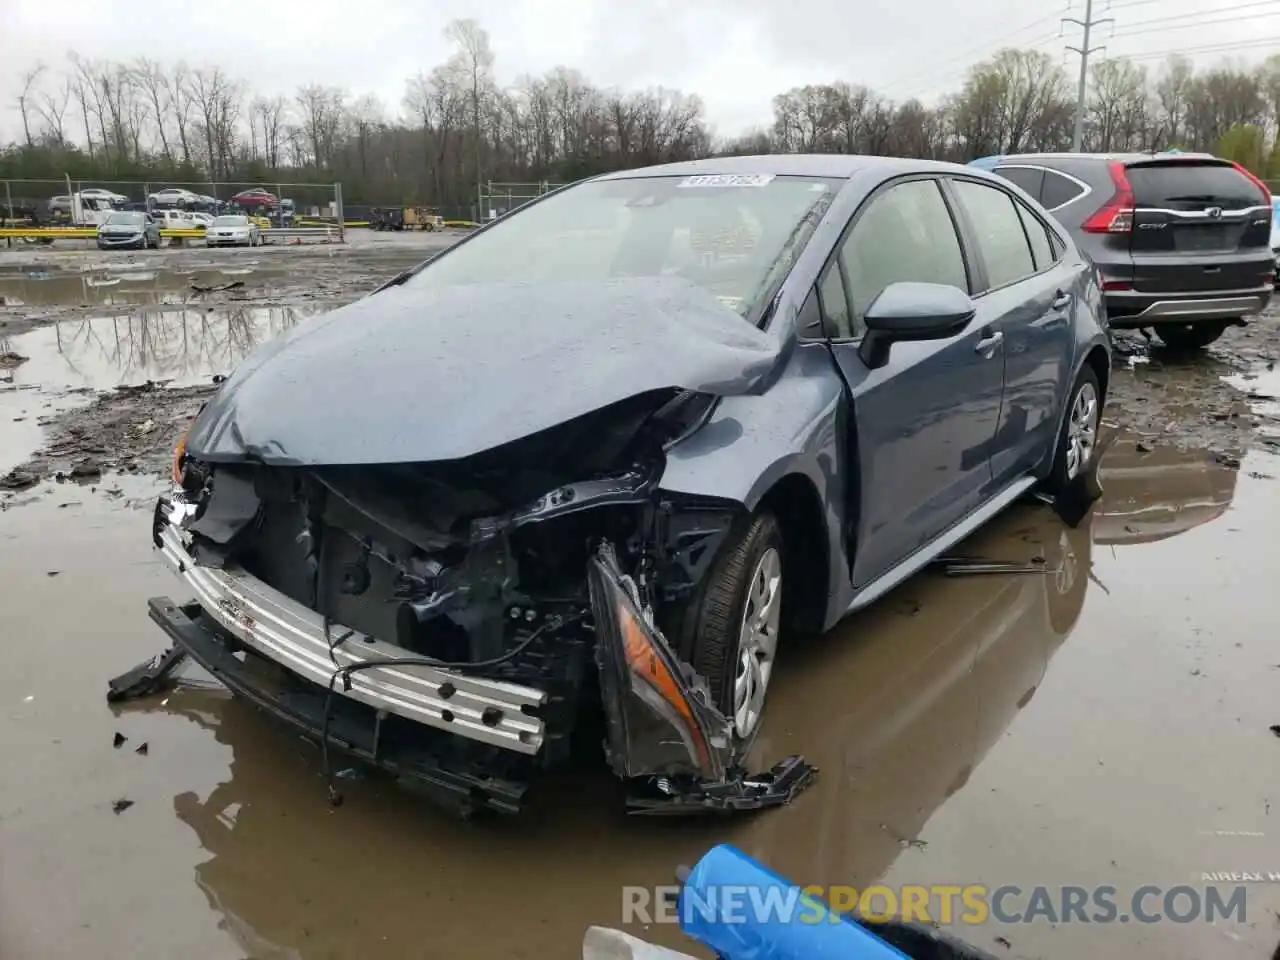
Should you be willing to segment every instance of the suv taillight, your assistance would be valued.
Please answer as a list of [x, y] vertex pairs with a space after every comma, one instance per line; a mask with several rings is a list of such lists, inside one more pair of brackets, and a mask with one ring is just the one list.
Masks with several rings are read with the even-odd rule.
[[1269, 206], [1273, 204], [1271, 190], [1264, 181], [1250, 171], [1239, 163], [1233, 161], [1232, 166], [1240, 173], [1251, 181], [1261, 192], [1263, 196], [1263, 204]]
[[1112, 162], [1107, 166], [1114, 188], [1113, 195], [1106, 204], [1090, 217], [1081, 227], [1085, 232], [1107, 234], [1127, 234], [1132, 233], [1135, 201], [1133, 191], [1127, 177], [1123, 163]]

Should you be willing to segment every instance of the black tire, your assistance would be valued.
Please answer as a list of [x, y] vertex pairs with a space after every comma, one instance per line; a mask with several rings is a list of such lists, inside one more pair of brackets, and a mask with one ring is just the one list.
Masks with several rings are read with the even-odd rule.
[[1201, 349], [1218, 340], [1224, 333], [1228, 325], [1228, 321], [1197, 321], [1184, 323], [1161, 324], [1155, 327], [1155, 331], [1163, 342], [1169, 349], [1177, 351], [1188, 351]]
[[[751, 580], [768, 551], [774, 551], [779, 561], [779, 604], [785, 603], [786, 571], [781, 564], [786, 557], [780, 527], [772, 513], [762, 512], [739, 523], [730, 531], [706, 575], [702, 586], [681, 613], [675, 638], [677, 650], [707, 681], [717, 707], [733, 721], [735, 677], [739, 660], [743, 619], [746, 611]], [[745, 750], [761, 727], [758, 719], [743, 737], [735, 725], [734, 736], [740, 752]], [[775, 635], [773, 659], [776, 663], [777, 644]]]
[[[1086, 364], [1078, 376], [1068, 396], [1066, 409], [1055, 444], [1053, 464], [1049, 473], [1042, 485], [1042, 490], [1051, 495], [1056, 495], [1064, 490], [1072, 479], [1092, 464], [1092, 458], [1097, 452], [1097, 439], [1101, 421], [1102, 395], [1097, 376], [1091, 367]], [[1070, 450], [1072, 434], [1072, 420], [1082, 393], [1087, 389], [1092, 390], [1095, 408], [1092, 445], [1089, 452], [1089, 459], [1083, 467], [1073, 473], [1070, 464]]]

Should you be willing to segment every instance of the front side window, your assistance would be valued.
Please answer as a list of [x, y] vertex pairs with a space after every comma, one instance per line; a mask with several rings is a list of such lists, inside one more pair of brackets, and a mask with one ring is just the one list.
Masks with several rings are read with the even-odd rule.
[[1036, 267], [1024, 228], [1012, 197], [1003, 191], [991, 186], [971, 181], [955, 180], [953, 184], [957, 199], [967, 214], [976, 236], [976, 240], [987, 269], [988, 289], [995, 289], [1018, 281], [1035, 273]]
[[667, 276], [687, 278], [747, 318], [789, 270], [844, 180], [767, 175], [747, 176], [706, 175], [651, 177], [588, 181], [532, 204], [499, 220], [495, 225], [432, 261], [405, 284], [423, 289], [503, 281], [545, 283]]
[[874, 300], [891, 283], [913, 281], [951, 285], [968, 292], [968, 283], [964, 259], [952, 219], [936, 180], [916, 180], [893, 186], [874, 198], [858, 219], [839, 252], [848, 280], [851, 304], [855, 318], [861, 318]]
[[117, 213], [109, 216], [105, 222], [108, 225], [133, 226], [140, 225], [143, 221], [141, 215], [133, 213]]

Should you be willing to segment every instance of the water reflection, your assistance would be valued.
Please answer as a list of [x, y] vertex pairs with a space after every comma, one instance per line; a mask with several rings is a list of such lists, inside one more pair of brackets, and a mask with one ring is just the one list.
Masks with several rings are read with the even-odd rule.
[[148, 264], [127, 262], [80, 271], [30, 269], [20, 272], [0, 273], [0, 295], [7, 306], [50, 307], [83, 305], [103, 307], [184, 304], [198, 297], [190, 285], [216, 285], [236, 278], [256, 284], [278, 280], [286, 275], [286, 270], [243, 264], [193, 264], [187, 269], [178, 272], [152, 269]]
[[[793, 807], [748, 820], [680, 823], [626, 819], [614, 786], [602, 770], [573, 771], [547, 785], [541, 803], [518, 823], [455, 824], [377, 779], [353, 784], [343, 809], [327, 808], [314, 752], [248, 707], [207, 691], [173, 693], [166, 702], [133, 708], [183, 713], [233, 750], [229, 777], [206, 797], [180, 791], [173, 808], [210, 856], [196, 868], [197, 881], [240, 949], [258, 955], [401, 957], [421, 955], [428, 928], [435, 956], [490, 955], [571, 955], [589, 922], [619, 925], [622, 884], [669, 884], [675, 864], [692, 861], [711, 843], [728, 839], [803, 882], [865, 884], [883, 874], [919, 837], [934, 811], [958, 790], [1020, 711], [1030, 703], [1052, 657], [1078, 621], [1090, 579], [1090, 525], [1069, 531], [1045, 508], [1015, 510], [965, 546], [966, 553], [1016, 560], [1044, 557], [1049, 574], [951, 579], [925, 574], [821, 640], [796, 644], [781, 661], [761, 750], [772, 756], [801, 751], [822, 769], [818, 783]], [[677, 945], [678, 932], [654, 928], [644, 935]], [[503, 924], [492, 923], [492, 910], [503, 910]]]
[[1113, 545], [1150, 543], [1173, 537], [1220, 517], [1229, 509], [1234, 497], [1239, 467], [1206, 450], [1183, 450], [1170, 446], [1157, 447], [1132, 435], [1121, 435], [1105, 455], [1100, 468], [1103, 496], [1095, 508], [1095, 539], [1098, 544]]
[[207, 381], [211, 374], [228, 372], [257, 345], [293, 327], [317, 309], [302, 307], [218, 307], [139, 312], [126, 316], [64, 320], [12, 339], [12, 349], [31, 359], [15, 372], [15, 382], [46, 386], [107, 388], [123, 383], [170, 379], [179, 385]]

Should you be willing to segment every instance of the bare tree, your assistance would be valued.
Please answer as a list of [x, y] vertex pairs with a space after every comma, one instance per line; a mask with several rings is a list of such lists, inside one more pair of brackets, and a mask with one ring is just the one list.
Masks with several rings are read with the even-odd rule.
[[40, 93], [39, 82], [46, 69], [43, 64], [39, 63], [23, 73], [21, 77], [19, 93], [16, 98], [26, 144], [29, 148], [35, 145], [31, 124], [31, 114], [36, 111], [36, 102]]
[[69, 76], [62, 76], [56, 89], [46, 89], [41, 91], [33, 107], [44, 123], [43, 137], [55, 146], [64, 146], [68, 140], [64, 124], [64, 119], [71, 100], [73, 89], [73, 81]]
[[465, 68], [470, 75], [471, 87], [474, 147], [475, 153], [475, 181], [477, 185], [477, 203], [481, 192], [482, 173], [481, 160], [481, 90], [489, 88], [494, 57], [487, 32], [473, 19], [454, 20], [445, 28], [445, 37], [458, 46]]

